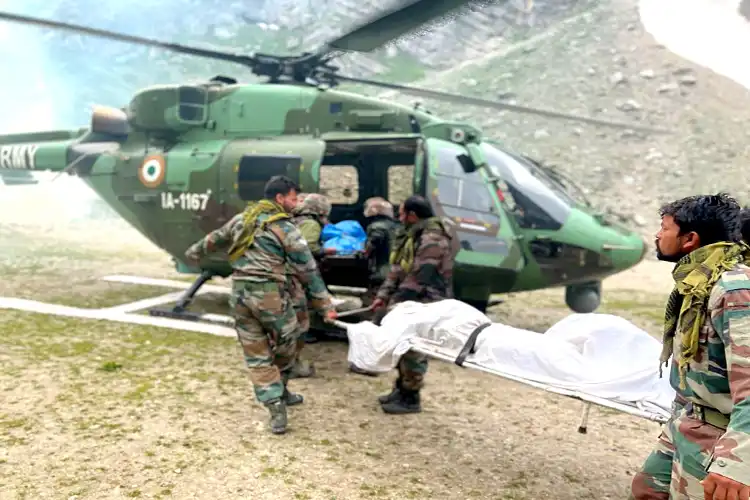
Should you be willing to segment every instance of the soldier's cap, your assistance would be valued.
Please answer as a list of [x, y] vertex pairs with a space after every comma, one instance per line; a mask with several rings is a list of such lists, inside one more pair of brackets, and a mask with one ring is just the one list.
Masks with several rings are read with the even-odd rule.
[[394, 210], [392, 204], [388, 201], [381, 197], [374, 197], [367, 199], [364, 205], [364, 217], [372, 217], [378, 215], [394, 218]]
[[321, 217], [327, 218], [330, 214], [332, 207], [330, 202], [326, 196], [318, 193], [307, 193], [298, 203], [295, 212], [299, 214], [307, 213], [311, 214], [315, 214]]

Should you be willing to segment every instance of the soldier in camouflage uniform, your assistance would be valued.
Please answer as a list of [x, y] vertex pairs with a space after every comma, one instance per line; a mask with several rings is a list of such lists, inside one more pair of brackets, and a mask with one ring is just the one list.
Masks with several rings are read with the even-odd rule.
[[[379, 310], [385, 306], [389, 312], [399, 303], [409, 301], [427, 303], [453, 297], [452, 278], [454, 260], [459, 248], [456, 236], [433, 212], [428, 202], [423, 197], [415, 195], [407, 199], [400, 207], [400, 219], [404, 226], [394, 239], [390, 259], [390, 270], [373, 303], [373, 308]], [[414, 351], [409, 351], [400, 358], [398, 365], [398, 377], [390, 394], [378, 398], [384, 412], [395, 414], [421, 412], [420, 392], [428, 366], [427, 357]]]
[[380, 197], [374, 197], [366, 200], [364, 207], [364, 215], [366, 219], [366, 228], [367, 237], [364, 247], [364, 254], [368, 261], [368, 291], [362, 298], [363, 306], [367, 307], [374, 301], [378, 290], [385, 280], [389, 269], [390, 244], [398, 224], [394, 217], [393, 207], [390, 202]]
[[249, 203], [245, 211], [237, 215], [220, 228], [210, 233], [189, 248], [185, 253], [187, 260], [198, 263], [204, 255], [212, 252], [226, 250], [233, 268], [233, 288], [230, 300], [239, 342], [242, 348], [257, 399], [268, 408], [271, 415], [270, 425], [273, 433], [280, 434], [287, 430], [287, 407], [304, 402], [302, 396], [289, 392], [287, 388], [288, 373], [295, 359], [299, 327], [288, 289], [287, 273], [291, 269], [303, 286], [314, 308], [329, 321], [336, 317], [328, 292], [318, 272], [317, 266], [303, 237], [292, 222], [289, 212], [296, 206], [298, 186], [291, 180], [282, 176], [273, 176], [264, 188], [264, 200]]
[[660, 367], [672, 357], [670, 381], [676, 392], [672, 416], [665, 425], [654, 449], [632, 482], [630, 499], [639, 500], [675, 500], [680, 499], [747, 500], [750, 495], [750, 268], [744, 263], [750, 255], [750, 247], [740, 240], [740, 206], [726, 194], [709, 196], [695, 196], [681, 199], [661, 207], [661, 228], [656, 236], [657, 258], [676, 263], [672, 272], [675, 285], [666, 307], [663, 348]]
[[[335, 249], [323, 249], [321, 243], [321, 235], [323, 227], [327, 224], [331, 209], [330, 201], [323, 195], [315, 193], [308, 193], [298, 203], [293, 212], [293, 221], [306, 241], [309, 248], [314, 258], [318, 261], [325, 255], [335, 253]], [[304, 378], [314, 376], [315, 370], [312, 363], [300, 357], [305, 344], [305, 338], [311, 325], [308, 312], [308, 301], [304, 289], [299, 280], [292, 275], [289, 280], [290, 286], [290, 293], [297, 316], [300, 332], [297, 343], [297, 351], [294, 365], [290, 373], [290, 378]]]

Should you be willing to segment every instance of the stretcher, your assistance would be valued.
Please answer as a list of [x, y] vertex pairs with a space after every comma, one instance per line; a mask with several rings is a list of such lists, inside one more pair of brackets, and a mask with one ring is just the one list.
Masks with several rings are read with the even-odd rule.
[[[658, 359], [660, 343], [624, 319], [606, 315], [571, 315], [571, 319], [559, 322], [543, 335], [497, 324], [468, 305], [450, 300], [429, 306], [413, 304], [414, 311], [425, 319], [409, 319], [410, 311], [388, 324], [388, 315], [383, 321], [384, 327], [378, 328], [366, 323], [350, 323], [338, 320], [333, 323], [348, 333], [350, 347], [350, 363], [367, 372], [384, 372], [395, 365], [400, 354], [408, 350], [414, 350], [432, 358], [455, 364], [463, 368], [480, 371], [551, 393], [582, 401], [582, 408], [578, 432], [586, 434], [591, 407], [596, 405], [662, 424], [669, 420], [674, 392], [667, 379], [660, 379], [658, 373]], [[548, 341], [553, 351], [566, 343], [572, 345], [570, 357], [574, 357], [576, 350], [583, 352], [581, 359], [595, 359], [597, 355], [605, 356], [601, 364], [608, 365], [613, 355], [624, 358], [629, 350], [634, 358], [627, 362], [633, 369], [621, 364], [622, 380], [597, 376], [596, 364], [592, 367], [587, 379], [575, 380], [574, 374], [590, 371], [586, 364], [579, 366], [574, 362], [557, 370], [553, 365], [551, 372], [561, 375], [559, 382], [539, 371], [523, 377], [524, 363], [517, 362], [530, 355], [526, 368], [544, 364], [569, 355], [564, 352], [548, 354], [535, 348]], [[353, 349], [379, 349], [383, 352], [363, 356], [351, 355]], [[410, 320], [415, 325], [411, 330], [393, 334], [394, 325], [407, 324]], [[391, 351], [383, 347], [385, 335], [393, 335]], [[606, 338], [616, 339], [609, 350], [611, 355], [607, 358]], [[527, 336], [536, 336], [536, 344], [519, 341]], [[371, 336], [367, 342], [357, 342], [357, 336]], [[456, 318], [468, 311], [468, 316], [464, 323]], [[497, 348], [510, 343], [508, 349]]]
[[[578, 433], [587, 434], [589, 416], [592, 405], [597, 405], [663, 424], [667, 422], [670, 413], [662, 408], [647, 401], [637, 401], [632, 403], [618, 402], [578, 391], [548, 385], [519, 377], [487, 367], [473, 360], [471, 355], [478, 336], [474, 336], [459, 351], [447, 349], [442, 342], [419, 338], [411, 341], [411, 349], [421, 353], [431, 358], [455, 364], [460, 367], [479, 371], [493, 375], [529, 386], [547, 392], [579, 400], [583, 403]], [[352, 324], [341, 321], [333, 321], [335, 325], [340, 328], [349, 331]], [[478, 329], [477, 334], [482, 332]]]
[[[486, 353], [482, 355], [482, 345], [498, 344], [497, 323], [493, 324], [488, 318], [466, 304], [451, 300], [433, 306], [438, 308], [424, 313], [436, 327], [422, 330], [422, 335], [411, 335], [406, 342], [401, 337], [397, 349], [402, 353], [411, 348], [429, 357], [455, 364], [463, 368], [480, 371], [551, 393], [579, 400], [583, 403], [578, 431], [586, 434], [591, 405], [601, 406], [659, 423], [665, 423], [670, 415], [668, 388], [661, 382], [654, 382], [662, 392], [659, 404], [652, 398], [624, 397], [602, 397], [601, 392], [584, 390], [569, 381], [535, 380], [488, 363]], [[177, 300], [182, 294], [178, 291], [125, 304], [102, 308], [79, 308], [15, 298], [0, 297], [0, 309], [10, 309], [77, 318], [119, 322], [231, 337], [236, 335], [231, 317], [218, 314], [198, 314], [194, 320], [176, 319], [143, 314], [144, 309]], [[465, 314], [467, 310], [474, 315], [471, 331], [458, 339], [449, 335], [434, 333], [441, 330], [437, 322], [441, 317], [455, 320], [455, 314]], [[331, 323], [345, 332], [350, 344], [350, 358], [354, 348], [361, 348], [361, 336], [378, 328], [370, 322], [346, 322], [339, 319]], [[173, 288], [184, 290], [191, 285], [186, 282], [130, 276], [106, 276], [106, 281]], [[206, 284], [199, 293], [229, 294], [230, 288]], [[400, 354], [389, 352], [385, 357], [392, 358], [389, 364], [374, 371], [385, 372], [391, 369]], [[367, 309], [363, 308], [340, 314], [340, 318], [353, 317]], [[393, 317], [396, 309], [383, 319], [384, 325]], [[382, 344], [383, 331], [373, 334]], [[504, 339], [517, 341], [523, 335], [514, 335]], [[394, 318], [387, 329], [390, 335], [393, 331]], [[535, 332], [525, 332], [527, 336]]]

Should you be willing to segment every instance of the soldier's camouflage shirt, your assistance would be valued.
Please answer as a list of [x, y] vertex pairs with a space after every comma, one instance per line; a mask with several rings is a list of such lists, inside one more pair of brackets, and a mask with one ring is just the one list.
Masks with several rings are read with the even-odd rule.
[[316, 259], [320, 259], [323, 255], [323, 250], [321, 245], [321, 241], [322, 226], [315, 216], [308, 214], [301, 214], [294, 217], [293, 221], [306, 241], [312, 254]]
[[[317, 265], [303, 236], [290, 220], [281, 220], [269, 224], [264, 231], [257, 232], [253, 243], [244, 254], [232, 263], [234, 280], [243, 280], [263, 282], [275, 280], [282, 288], [287, 287], [288, 273], [292, 273], [303, 285], [312, 307], [324, 315], [333, 308], [330, 296], [318, 271]], [[218, 251], [227, 251], [242, 232], [244, 223], [243, 213], [239, 213], [221, 227], [213, 231], [191, 246], [185, 253], [188, 258], [196, 261], [207, 254]], [[267, 215], [261, 214], [258, 220], [263, 220]]]
[[365, 251], [368, 257], [368, 268], [370, 275], [370, 280], [384, 281], [387, 275], [389, 268], [389, 260], [391, 241], [394, 232], [398, 224], [394, 219], [385, 216], [375, 215], [367, 226], [366, 234]]
[[381, 286], [376, 297], [386, 302], [396, 303], [406, 301], [429, 302], [453, 297], [452, 282], [454, 260], [458, 250], [451, 237], [441, 228], [434, 228], [426, 227], [419, 238], [413, 262], [408, 273], [399, 264], [391, 264], [385, 281]]
[[[732, 270], [725, 272], [713, 288], [709, 298], [707, 319], [701, 329], [699, 337], [699, 349], [693, 361], [688, 364], [686, 390], [680, 390], [678, 366], [676, 362], [671, 363], [670, 382], [677, 392], [677, 400], [683, 399], [706, 407], [713, 408], [730, 417], [730, 423], [725, 433], [715, 445], [712, 462], [708, 470], [750, 486], [750, 268], [744, 265], [738, 265]], [[680, 338], [675, 338], [673, 356], [679, 355]]]

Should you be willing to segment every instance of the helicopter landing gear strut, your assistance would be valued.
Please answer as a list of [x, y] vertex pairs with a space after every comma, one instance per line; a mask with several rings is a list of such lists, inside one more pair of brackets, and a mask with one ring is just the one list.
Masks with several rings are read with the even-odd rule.
[[177, 301], [172, 308], [152, 308], [147, 312], [152, 316], [168, 317], [178, 319], [184, 319], [198, 321], [202, 319], [205, 315], [191, 313], [186, 310], [192, 302], [195, 295], [201, 287], [215, 275], [213, 272], [204, 270], [192, 284]]

